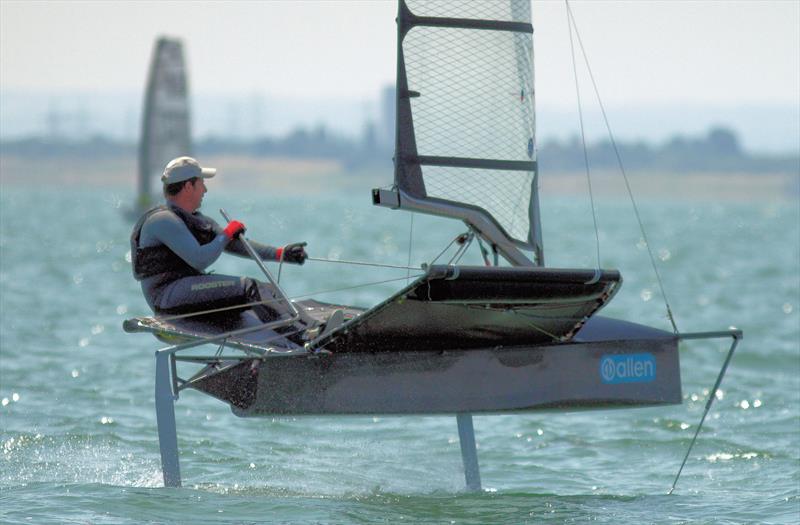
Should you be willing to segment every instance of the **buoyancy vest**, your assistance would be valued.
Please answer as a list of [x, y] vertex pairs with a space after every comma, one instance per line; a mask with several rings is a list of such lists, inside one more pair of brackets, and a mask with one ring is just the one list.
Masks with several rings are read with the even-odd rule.
[[167, 210], [178, 216], [185, 224], [200, 245], [207, 244], [216, 238], [218, 234], [212, 221], [200, 213], [192, 214], [176, 206], [159, 205], [145, 212], [135, 225], [130, 238], [131, 247], [133, 275], [138, 280], [162, 274], [170, 280], [195, 275], [203, 275], [203, 273], [190, 265], [165, 245], [146, 247], [139, 247], [142, 228], [147, 219], [155, 213]]

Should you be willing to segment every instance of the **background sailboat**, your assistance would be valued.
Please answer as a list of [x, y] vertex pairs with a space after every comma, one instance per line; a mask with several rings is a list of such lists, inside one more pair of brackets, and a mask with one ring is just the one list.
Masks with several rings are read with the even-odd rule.
[[184, 58], [183, 43], [178, 39], [160, 36], [155, 43], [148, 74], [143, 107], [138, 154], [137, 197], [132, 215], [138, 215], [161, 200], [160, 191], [161, 186], [160, 177], [166, 164], [176, 156], [191, 155], [190, 114], [190, 107], [188, 95], [188, 75]]

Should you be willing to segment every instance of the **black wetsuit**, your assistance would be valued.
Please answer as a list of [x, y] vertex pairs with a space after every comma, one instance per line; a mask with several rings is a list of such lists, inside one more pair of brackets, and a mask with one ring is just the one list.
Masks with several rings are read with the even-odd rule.
[[[232, 306], [259, 301], [263, 298], [269, 301], [272, 297], [263, 297], [265, 293], [274, 295], [269, 287], [250, 278], [205, 273], [205, 269], [218, 259], [223, 251], [244, 257], [249, 255], [239, 239], [229, 240], [219, 225], [212, 219], [198, 212], [190, 213], [170, 203], [154, 208], [145, 213], [134, 228], [131, 238], [131, 250], [134, 276], [141, 284], [143, 293], [148, 303], [155, 313], [177, 314]], [[248, 241], [262, 259], [276, 261], [277, 248], [255, 242]], [[276, 317], [276, 313], [270, 309], [261, 309], [259, 313], [263, 320]]]

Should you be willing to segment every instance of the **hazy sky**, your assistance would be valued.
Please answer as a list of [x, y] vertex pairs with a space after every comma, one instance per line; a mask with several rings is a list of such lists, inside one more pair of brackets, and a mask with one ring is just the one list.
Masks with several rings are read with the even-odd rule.
[[[162, 34], [183, 37], [187, 46], [192, 93], [268, 93], [272, 95], [374, 97], [382, 85], [393, 83], [395, 64], [395, 3], [391, 1], [212, 2], [168, 1], [0, 1], [0, 89], [49, 91], [86, 90], [141, 91], [154, 38]], [[610, 104], [689, 102], [724, 104], [768, 102], [798, 106], [800, 87], [800, 1], [572, 1], [571, 5], [602, 91]], [[575, 104], [564, 2], [533, 1], [538, 102], [559, 105]]]
[[[56, 110], [73, 125], [65, 133], [104, 133], [129, 139], [138, 133], [139, 112], [153, 42], [160, 35], [179, 37], [185, 42], [193, 107], [192, 127], [196, 138], [220, 133], [232, 136], [283, 134], [298, 127], [322, 126], [354, 136], [360, 134], [366, 120], [380, 119], [379, 95], [383, 87], [394, 83], [396, 48], [396, 1], [113, 1], [66, 1], [0, 0], [0, 136], [8, 137], [50, 132], [49, 111]], [[635, 1], [571, 0], [571, 5], [615, 132], [624, 140], [666, 141], [675, 134], [702, 135], [712, 126], [726, 125], [737, 131], [745, 147], [755, 151], [798, 151], [800, 147], [800, 0]], [[533, 12], [538, 128], [539, 138], [574, 136], [579, 126], [564, 0], [533, 0]], [[606, 135], [586, 74], [581, 72], [587, 138], [593, 141]]]

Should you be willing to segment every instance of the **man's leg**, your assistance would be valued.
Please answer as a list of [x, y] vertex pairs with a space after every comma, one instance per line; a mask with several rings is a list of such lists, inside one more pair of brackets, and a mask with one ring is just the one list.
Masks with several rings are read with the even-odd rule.
[[225, 275], [202, 275], [182, 278], [166, 285], [159, 295], [155, 305], [160, 312], [172, 314], [188, 313], [243, 305], [260, 299], [248, 297], [248, 291], [253, 288], [252, 279]]
[[[280, 299], [272, 286], [246, 277], [215, 275], [193, 276], [179, 279], [165, 286], [156, 303], [158, 313], [171, 314], [183, 314], [239, 306], [252, 309], [258, 318], [265, 323], [283, 318], [288, 319], [292, 315], [285, 301]], [[301, 319], [289, 325], [275, 328], [276, 332], [299, 344], [303, 344], [305, 329], [316, 323], [305, 321], [306, 315], [301, 315]], [[236, 312], [238, 309], [232, 308], [229, 312]]]

